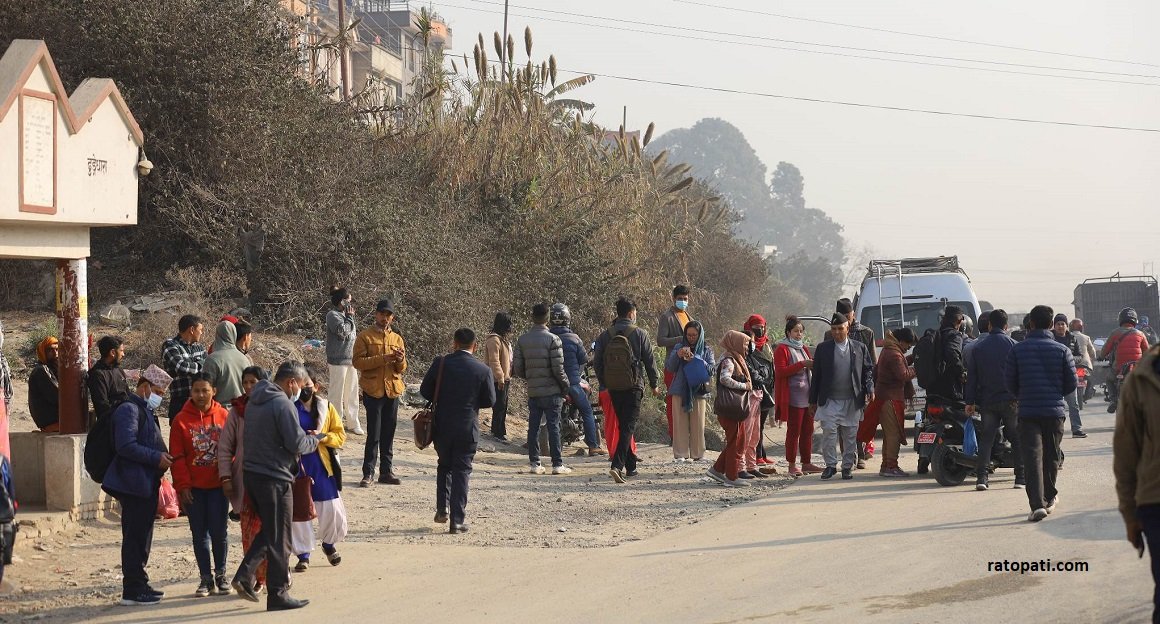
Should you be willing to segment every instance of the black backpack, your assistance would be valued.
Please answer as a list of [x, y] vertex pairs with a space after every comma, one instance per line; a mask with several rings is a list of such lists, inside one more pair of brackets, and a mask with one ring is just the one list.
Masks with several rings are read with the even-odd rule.
[[608, 330], [609, 338], [603, 353], [604, 377], [605, 387], [611, 391], [626, 391], [639, 387], [639, 360], [630, 340], [637, 328], [630, 326], [619, 330], [615, 328]]
[[914, 364], [918, 385], [926, 390], [930, 390], [932, 386], [936, 384], [945, 366], [941, 354], [941, 342], [938, 330], [928, 329], [919, 340], [914, 349]]
[[131, 400], [126, 399], [103, 417], [97, 419], [94, 425], [87, 434], [84, 450], [84, 466], [90, 477], [94, 482], [101, 483], [108, 469], [116, 455], [116, 451], [112, 421], [113, 414], [123, 403], [131, 403]]

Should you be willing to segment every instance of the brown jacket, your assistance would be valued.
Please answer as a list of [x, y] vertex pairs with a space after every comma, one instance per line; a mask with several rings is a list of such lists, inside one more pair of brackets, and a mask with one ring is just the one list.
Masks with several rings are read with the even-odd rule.
[[915, 393], [911, 380], [915, 378], [916, 373], [914, 368], [908, 366], [900, 345], [893, 335], [888, 332], [883, 341], [883, 347], [876, 364], [875, 377], [875, 397], [882, 400], [899, 401], [908, 400], [914, 397]]
[[352, 365], [360, 371], [359, 380], [360, 389], [367, 395], [374, 398], [381, 398], [385, 395], [390, 398], [396, 398], [404, 394], [405, 388], [402, 375], [408, 367], [405, 355], [399, 362], [389, 362], [388, 358], [393, 349], [405, 349], [404, 341], [401, 335], [391, 330], [385, 332], [375, 325], [359, 333], [354, 343]]
[[1160, 354], [1160, 346], [1148, 352], [1125, 381], [1120, 397], [1113, 442], [1114, 459], [1113, 464], [1120, 511], [1126, 523], [1136, 520], [1136, 510], [1138, 506], [1160, 504], [1160, 375], [1155, 367]]
[[484, 361], [491, 370], [495, 383], [501, 385], [511, 380], [512, 346], [510, 341], [494, 333], [489, 333], [485, 339], [484, 348]]

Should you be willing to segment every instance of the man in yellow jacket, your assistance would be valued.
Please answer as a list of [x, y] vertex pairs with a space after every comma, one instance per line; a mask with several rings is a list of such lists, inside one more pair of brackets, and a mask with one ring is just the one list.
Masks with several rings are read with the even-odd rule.
[[404, 339], [391, 328], [396, 316], [391, 301], [383, 299], [377, 303], [374, 326], [360, 332], [356, 339], [353, 351], [353, 366], [360, 371], [359, 383], [366, 412], [366, 440], [361, 487], [369, 487], [374, 477], [376, 459], [381, 456], [378, 482], [394, 485], [401, 483], [392, 470], [393, 444], [396, 429], [399, 398], [406, 390], [402, 375], [407, 369]]

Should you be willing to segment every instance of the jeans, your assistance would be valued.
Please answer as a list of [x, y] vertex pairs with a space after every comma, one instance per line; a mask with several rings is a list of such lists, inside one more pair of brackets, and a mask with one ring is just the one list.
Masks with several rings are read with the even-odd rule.
[[1026, 491], [1031, 511], [1041, 508], [1045, 508], [1057, 495], [1056, 481], [1060, 457], [1059, 451], [1063, 433], [1063, 418], [1020, 418], [1018, 422], [1019, 436], [1026, 480]]
[[1014, 458], [1014, 474], [1017, 482], [1022, 482], [1024, 478], [1024, 465], [1021, 449], [1020, 437], [1017, 432], [1018, 423], [1017, 414], [1017, 403], [1013, 401], [982, 406], [978, 409], [982, 419], [981, 433], [978, 439], [979, 452], [976, 467], [976, 478], [986, 481], [988, 473], [987, 468], [991, 460], [995, 446], [1002, 441], [998, 435], [1000, 426], [1004, 429], [1012, 447]]
[[121, 556], [123, 579], [123, 598], [136, 598], [149, 586], [149, 577], [145, 570], [150, 556], [158, 501], [159, 482], [150, 497], [140, 497], [120, 494], [114, 495], [121, 507], [121, 519], [122, 533]]
[[548, 437], [553, 468], [563, 464], [561, 454], [560, 421], [563, 402], [563, 395], [553, 395], [548, 397], [528, 398], [529, 414], [527, 442], [530, 465], [540, 465], [539, 432], [541, 421], [546, 417], [548, 429]]
[[638, 419], [643, 398], [643, 390], [638, 388], [624, 391], [609, 391], [618, 422], [618, 439], [615, 453], [612, 458], [612, 467], [632, 472], [636, 471], [636, 456], [631, 449], [631, 445]]
[[284, 601], [289, 597], [289, 578], [288, 559], [292, 547], [291, 534], [293, 511], [293, 498], [291, 482], [278, 480], [251, 472], [245, 472], [243, 480], [247, 495], [261, 521], [261, 529], [251, 543], [234, 577], [252, 584], [260, 563], [264, 560], [268, 563], [267, 574], [268, 604]]
[[1070, 424], [1072, 433], [1077, 433], [1082, 432], [1082, 423], [1078, 399], [1080, 390], [1077, 389], [1075, 392], [1063, 395], [1068, 408]]
[[1154, 583], [1154, 590], [1153, 599], [1154, 603], [1153, 622], [1160, 623], [1160, 556], [1157, 552], [1160, 547], [1160, 504], [1139, 506], [1136, 511], [1138, 520], [1141, 525], [1151, 560], [1151, 570]]
[[209, 489], [192, 488], [193, 504], [186, 510], [192, 537], [193, 547], [200, 575], [204, 578], [211, 575], [210, 560], [212, 542], [213, 574], [224, 574], [228, 547], [228, 520], [229, 502], [221, 488]]
[[392, 474], [393, 444], [397, 423], [398, 399], [385, 396], [377, 398], [364, 394], [363, 400], [366, 411], [366, 444], [364, 452], [363, 477], [368, 479], [374, 477], [376, 461], [381, 456], [381, 463], [379, 472], [380, 480]]
[[583, 417], [584, 429], [584, 438], [586, 445], [589, 449], [596, 449], [599, 445], [599, 440], [597, 434], [593, 408], [586, 392], [578, 385], [572, 385], [569, 391], [569, 395]]
[[510, 382], [506, 382], [502, 384], [496, 384], [496, 398], [492, 409], [491, 432], [493, 436], [500, 437], [506, 437], [506, 419], [509, 401], [510, 389]]

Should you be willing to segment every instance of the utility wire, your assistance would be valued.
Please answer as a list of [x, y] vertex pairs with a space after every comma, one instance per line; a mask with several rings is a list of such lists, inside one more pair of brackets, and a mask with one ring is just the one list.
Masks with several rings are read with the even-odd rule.
[[934, 35], [902, 31], [810, 18], [789, 15], [689, 0], [673, 0], [673, 2], [702, 7], [707, 7], [792, 20], [824, 24], [834, 26], [936, 40], [1042, 54], [1098, 61], [1160, 68], [1160, 64], [1076, 54], [985, 42]]
[[[796, 52], [915, 65], [997, 73], [1086, 81], [1160, 87], [1158, 83], [1079, 76], [1072, 76], [1002, 69], [991, 67], [976, 67], [894, 58], [887, 58], [820, 50], [812, 50], [792, 47], [724, 40], [676, 33], [662, 32], [633, 28], [610, 26], [539, 16], [510, 13], [509, 15], [551, 22], [636, 33], [679, 38], [686, 41], [693, 40]], [[480, 8], [451, 4], [443, 2], [442, 6], [499, 15], [503, 12]]]
[[[822, 47], [827, 48], [932, 59], [950, 61], [975, 63], [1056, 71], [1084, 73], [1127, 77], [1160, 79], [1160, 75], [1093, 70], [1045, 65], [1040, 65], [918, 53], [859, 47], [780, 38], [690, 27], [654, 23], [649, 26], [673, 30], [746, 39]], [[518, 5], [509, 5], [512, 7], [546, 13], [635, 25], [640, 24], [639, 20], [632, 20], [612, 17], [593, 15]], [[504, 4], [491, 0], [474, 0], [475, 3], [499, 6]]]

